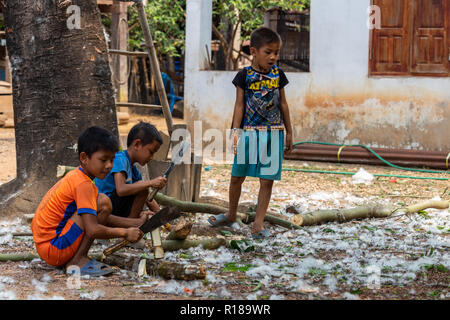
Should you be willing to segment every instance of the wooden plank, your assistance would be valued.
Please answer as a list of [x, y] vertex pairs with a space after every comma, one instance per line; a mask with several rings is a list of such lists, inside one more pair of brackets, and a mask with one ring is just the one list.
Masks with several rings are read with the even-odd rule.
[[110, 5], [112, 6], [113, 4], [113, 0], [97, 0], [97, 4], [100, 5]]
[[169, 151], [170, 145], [170, 137], [163, 132], [161, 130], [160, 132], [163, 142], [161, 146], [158, 151], [154, 154], [153, 159], [156, 160], [166, 160]]
[[116, 102], [116, 106], [119, 107], [130, 107], [145, 108], [155, 110], [161, 110], [162, 107], [159, 105], [147, 104], [143, 104], [131, 102]]
[[446, 14], [449, 4], [449, 0], [415, 0], [413, 12], [413, 35], [412, 62], [411, 71], [414, 73], [448, 74], [449, 70], [447, 37], [449, 36], [446, 31], [449, 18]]
[[192, 155], [191, 160], [192, 158], [191, 167], [191, 201], [195, 202], [199, 201], [200, 187], [201, 183], [202, 161], [202, 157], [200, 156], [195, 156], [193, 152]]
[[396, 75], [409, 73], [410, 59], [410, 0], [374, 0], [373, 3], [381, 8], [381, 29], [372, 29], [372, 47], [371, 74], [374, 75], [380, 74], [385, 75], [396, 74]]
[[113, 54], [131, 56], [142, 57], [146, 57], [149, 55], [145, 52], [133, 51], [120, 50], [110, 49], [109, 48], [108, 53]]

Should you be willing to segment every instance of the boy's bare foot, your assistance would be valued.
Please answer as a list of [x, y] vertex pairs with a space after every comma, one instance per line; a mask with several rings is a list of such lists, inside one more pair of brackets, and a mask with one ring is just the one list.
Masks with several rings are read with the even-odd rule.
[[85, 266], [91, 260], [86, 256], [81, 257], [76, 259], [73, 259], [68, 262], [65, 267], [66, 269], [71, 266], [77, 266], [81, 268]]

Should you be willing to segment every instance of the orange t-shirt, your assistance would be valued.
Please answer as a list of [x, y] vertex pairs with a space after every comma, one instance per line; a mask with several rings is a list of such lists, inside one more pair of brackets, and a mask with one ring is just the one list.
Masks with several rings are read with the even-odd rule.
[[64, 227], [73, 214], [77, 212], [78, 214], [87, 213], [97, 215], [97, 205], [98, 189], [90, 178], [84, 173], [82, 167], [78, 168], [69, 172], [48, 191], [42, 200], [38, 208], [32, 221], [31, 227], [34, 241], [37, 245], [48, 242], [57, 237], [58, 237]]

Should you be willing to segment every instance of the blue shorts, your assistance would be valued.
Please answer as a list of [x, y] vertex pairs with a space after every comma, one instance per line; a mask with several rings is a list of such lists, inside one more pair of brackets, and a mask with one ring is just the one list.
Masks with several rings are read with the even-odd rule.
[[237, 146], [237, 154], [235, 154], [231, 175], [237, 177], [249, 176], [254, 177], [271, 180], [281, 180], [282, 163], [284, 147], [284, 130], [245, 130], [242, 133]]

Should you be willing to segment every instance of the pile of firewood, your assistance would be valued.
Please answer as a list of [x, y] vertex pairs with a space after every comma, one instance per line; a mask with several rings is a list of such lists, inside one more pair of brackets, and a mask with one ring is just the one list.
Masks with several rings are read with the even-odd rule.
[[7, 117], [7, 116], [2, 113], [0, 113], [0, 128], [14, 128], [14, 119], [11, 119]]

